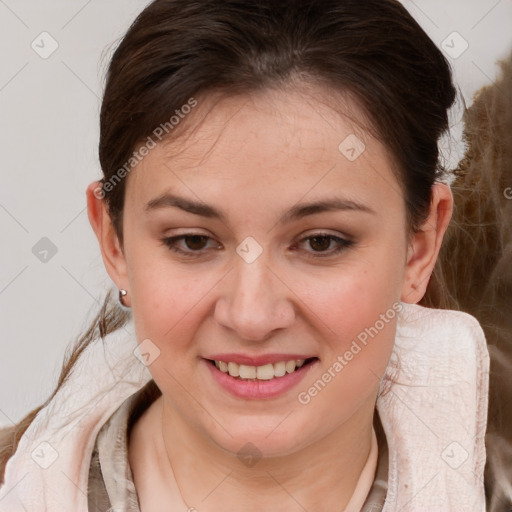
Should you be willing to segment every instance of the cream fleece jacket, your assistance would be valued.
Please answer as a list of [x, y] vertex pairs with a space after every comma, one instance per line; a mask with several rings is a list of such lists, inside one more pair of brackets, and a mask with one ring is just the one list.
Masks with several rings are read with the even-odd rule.
[[[485, 512], [484, 481], [486, 424], [488, 399], [489, 357], [484, 334], [477, 320], [469, 314], [450, 310], [432, 309], [413, 304], [401, 303], [402, 309], [398, 315], [397, 332], [392, 357], [381, 383], [381, 392], [377, 400], [377, 408], [386, 436], [389, 452], [388, 490], [383, 512]], [[87, 480], [92, 451], [98, 431], [123, 401], [143, 386], [151, 378], [148, 370], [134, 354], [136, 343], [132, 319], [128, 324], [85, 350], [70, 378], [46, 407], [40, 411], [21, 439], [17, 451], [7, 464], [4, 483], [0, 489], [0, 512], [38, 512], [87, 511]], [[394, 373], [393, 364], [399, 362], [398, 374]]]

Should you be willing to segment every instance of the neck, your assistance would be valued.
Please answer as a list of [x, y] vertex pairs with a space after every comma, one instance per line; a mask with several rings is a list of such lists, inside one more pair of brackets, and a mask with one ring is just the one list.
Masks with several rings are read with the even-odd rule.
[[[291, 512], [309, 510], [335, 511], [344, 510], [351, 498], [363, 468], [367, 461], [371, 446], [374, 403], [370, 402], [361, 407], [350, 419], [325, 437], [288, 455], [243, 462], [237, 454], [224, 450], [200, 432], [189, 427], [175, 410], [161, 396], [149, 409], [134, 428], [130, 441], [130, 450], [132, 467], [141, 505], [146, 495], [146, 501], [179, 503], [184, 511], [190, 506], [202, 512], [216, 512], [242, 509], [246, 512], [258, 512], [265, 508], [278, 512]], [[151, 493], [144, 481], [151, 482]], [[137, 473], [145, 475], [144, 479], [137, 477]], [[157, 500], [156, 495], [166, 494]], [[148, 506], [142, 510], [153, 510]], [[139, 435], [144, 437], [137, 442]]]

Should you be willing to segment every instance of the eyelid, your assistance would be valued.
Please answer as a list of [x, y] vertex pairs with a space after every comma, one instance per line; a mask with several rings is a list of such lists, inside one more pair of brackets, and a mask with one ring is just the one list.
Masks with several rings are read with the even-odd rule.
[[354, 241], [347, 237], [346, 237], [320, 230], [321, 231], [315, 231], [309, 234], [304, 235], [300, 235], [297, 241], [298, 244], [302, 243], [314, 238], [329, 238], [338, 244], [334, 250], [321, 251], [317, 252], [313, 251], [303, 251], [307, 256], [316, 259], [333, 257], [354, 245]]
[[191, 258], [203, 256], [207, 251], [206, 249], [196, 250], [198, 251], [178, 249], [176, 246], [176, 243], [181, 240], [195, 236], [196, 236], [208, 239], [208, 241], [215, 240], [209, 235], [204, 233], [187, 232], [180, 234], [162, 238], [161, 241], [168, 249], [186, 257], [190, 257]]
[[[303, 251], [307, 257], [311, 257], [315, 259], [332, 257], [353, 246], [355, 242], [348, 237], [340, 236], [324, 231], [314, 231], [308, 235], [301, 234], [293, 243], [293, 248], [302, 243], [314, 238], [328, 238], [337, 243], [337, 247], [333, 250], [321, 251]], [[192, 250], [185, 250], [177, 248], [176, 243], [181, 240], [195, 236], [197, 236], [214, 241], [214, 238], [207, 234], [188, 231], [180, 234], [162, 238], [162, 243], [168, 247], [168, 249], [186, 257], [195, 258], [205, 255], [208, 251], [207, 249], [201, 249], [196, 251]]]

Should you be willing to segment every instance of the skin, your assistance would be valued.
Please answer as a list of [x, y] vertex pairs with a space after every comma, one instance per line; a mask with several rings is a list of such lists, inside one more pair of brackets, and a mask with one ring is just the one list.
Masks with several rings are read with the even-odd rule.
[[[89, 219], [98, 239], [106, 269], [117, 287], [129, 291], [124, 302], [132, 308], [137, 340], [151, 339], [161, 354], [148, 368], [163, 394], [136, 423], [130, 438], [129, 458], [143, 512], [169, 510], [172, 504], [186, 510], [176, 486], [176, 479], [187, 504], [202, 512], [225, 511], [339, 511], [348, 503], [369, 453], [373, 415], [379, 384], [392, 351], [397, 319], [390, 321], [308, 405], [302, 405], [296, 398], [326, 372], [363, 329], [372, 325], [397, 301], [417, 303], [424, 294], [452, 213], [453, 198], [448, 185], [434, 184], [429, 217], [420, 231], [408, 237], [404, 198], [393, 171], [393, 163], [383, 144], [339, 112], [363, 122], [364, 116], [355, 102], [332, 97], [322, 88], [296, 87], [215, 101], [205, 97], [187, 121], [196, 128], [179, 140], [158, 144], [128, 176], [123, 224], [124, 246], [117, 239], [103, 201], [95, 196], [96, 181], [87, 190]], [[308, 354], [320, 358], [298, 385], [281, 396], [266, 400], [246, 400], [230, 395], [214, 382], [201, 357], [224, 351], [257, 355], [275, 352]], [[280, 225], [277, 221], [291, 206], [336, 195], [363, 203], [375, 211], [343, 210], [322, 212]], [[202, 201], [224, 211], [225, 222], [192, 214], [171, 206], [145, 211], [147, 202], [167, 191], [189, 199]], [[183, 240], [176, 242], [185, 252], [204, 251], [195, 259], [173, 252], [160, 240], [187, 232], [212, 237], [201, 243]], [[337, 147], [350, 134], [355, 134], [367, 147], [355, 161], [349, 161]], [[236, 253], [236, 247], [249, 235], [264, 249], [261, 255], [250, 265]], [[236, 453], [249, 441], [261, 451], [264, 457], [250, 468], [241, 463]], [[354, 242], [335, 254], [336, 241], [328, 238], [321, 247], [305, 237], [325, 232]]]

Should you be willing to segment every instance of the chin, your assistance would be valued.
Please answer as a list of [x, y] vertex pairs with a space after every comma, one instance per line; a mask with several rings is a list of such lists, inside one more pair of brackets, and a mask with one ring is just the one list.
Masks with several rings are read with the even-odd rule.
[[298, 425], [289, 423], [288, 427], [295, 427], [286, 429], [283, 425], [287, 422], [285, 414], [278, 418], [272, 417], [272, 421], [266, 421], [259, 417], [255, 417], [250, 420], [246, 418], [239, 422], [229, 421], [228, 433], [222, 429], [206, 433], [214, 443], [224, 450], [236, 456], [243, 462], [244, 457], [258, 459], [262, 457], [269, 458], [286, 456], [294, 453], [314, 442], [318, 434], [309, 433], [303, 429], [298, 429]]

